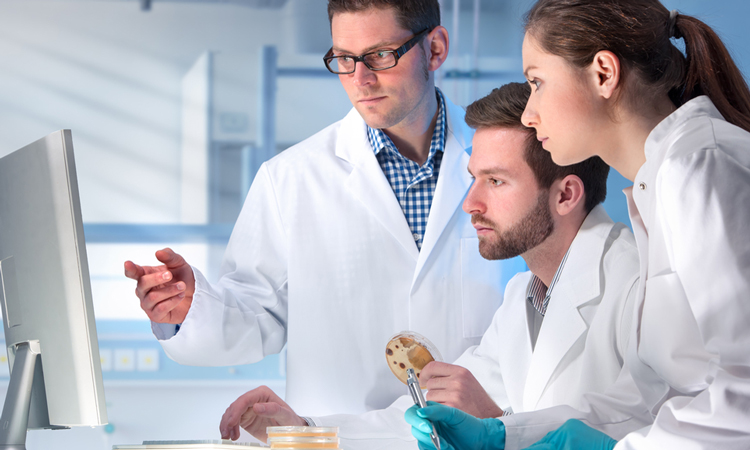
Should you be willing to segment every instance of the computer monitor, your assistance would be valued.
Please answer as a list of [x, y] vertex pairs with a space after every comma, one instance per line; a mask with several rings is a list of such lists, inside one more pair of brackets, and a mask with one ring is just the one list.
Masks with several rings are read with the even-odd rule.
[[11, 372], [8, 391], [0, 420], [0, 449], [24, 449], [27, 429], [103, 425], [107, 423], [103, 384], [73, 151], [71, 130], [62, 130], [53, 133], [0, 159], [0, 298], [5, 336]]

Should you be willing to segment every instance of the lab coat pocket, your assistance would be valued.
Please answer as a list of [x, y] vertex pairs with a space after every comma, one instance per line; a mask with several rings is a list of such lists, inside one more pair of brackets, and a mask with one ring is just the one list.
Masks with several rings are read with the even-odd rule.
[[500, 261], [488, 261], [481, 257], [478, 250], [478, 238], [461, 238], [461, 267], [463, 331], [463, 337], [468, 338], [481, 337], [490, 325], [495, 311], [502, 302], [502, 293], [499, 289], [502, 272], [502, 267]]
[[647, 280], [641, 322], [638, 353], [642, 361], [648, 365], [674, 388], [685, 393], [704, 388], [711, 355], [706, 352], [701, 332], [677, 272], [667, 274], [653, 277]]

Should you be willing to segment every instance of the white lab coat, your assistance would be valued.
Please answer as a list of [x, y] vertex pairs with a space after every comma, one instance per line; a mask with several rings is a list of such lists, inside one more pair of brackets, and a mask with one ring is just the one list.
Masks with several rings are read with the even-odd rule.
[[[527, 309], [526, 291], [531, 278], [531, 272], [520, 273], [508, 284], [505, 303], [498, 310], [492, 324], [478, 347], [466, 352], [456, 363], [470, 369], [500, 407], [518, 413], [564, 404], [576, 407], [582, 404], [584, 394], [602, 392], [614, 383], [621, 371], [628, 345], [638, 277], [638, 256], [632, 232], [622, 223], [614, 224], [600, 204], [589, 214], [570, 247], [568, 257], [552, 293], [535, 348], [532, 350]], [[501, 401], [503, 390], [507, 396], [507, 401]]]
[[660, 123], [648, 137], [645, 148], [647, 161], [636, 175], [629, 206], [642, 263], [642, 283], [639, 301], [642, 314], [630, 369], [634, 379], [656, 417], [653, 425], [630, 435], [617, 445], [617, 450], [670, 448], [691, 449], [750, 449], [750, 134], [726, 122], [707, 96], [690, 101]]
[[[504, 304], [497, 310], [492, 323], [479, 345], [469, 349], [454, 363], [468, 368], [500, 408], [518, 413], [559, 405], [582, 406], [584, 394], [603, 392], [613, 384], [620, 374], [628, 345], [638, 278], [638, 255], [632, 233], [622, 224], [614, 224], [602, 206], [597, 206], [587, 217], [571, 245], [567, 261], [553, 290], [547, 311], [533, 352], [528, 319], [526, 293], [532, 274], [527, 272], [516, 275], [506, 287]], [[417, 447], [403, 418], [404, 410], [414, 403], [406, 395], [386, 410], [356, 416], [342, 415], [312, 418], [318, 426], [338, 426], [343, 448], [354, 450]], [[627, 429], [634, 430], [650, 422], [650, 415], [636, 395], [626, 406], [633, 414]]]
[[618, 424], [628, 416], [611, 400], [619, 396], [632, 396], [635, 388], [655, 417], [654, 424], [629, 434], [616, 445], [616, 450], [687, 449], [750, 449], [750, 240], [750, 134], [725, 122], [708, 97], [702, 96], [687, 103], [665, 119], [650, 134], [645, 145], [646, 161], [635, 177], [635, 189], [628, 188], [629, 210], [639, 249], [641, 278], [634, 316], [635, 321], [625, 367], [630, 369], [605, 396], [591, 396], [580, 412], [555, 408], [516, 418], [515, 428], [505, 427], [524, 448], [570, 417], [579, 418], [620, 440], [623, 429]]
[[392, 334], [411, 329], [431, 339], [448, 361], [457, 358], [466, 348], [479, 342], [502, 298], [500, 263], [486, 261], [478, 254], [478, 241], [469, 216], [460, 209], [472, 180], [467, 171], [472, 132], [465, 124], [463, 110], [446, 100], [448, 126], [443, 159], [421, 251], [417, 247], [401, 208], [367, 140], [365, 123], [354, 108], [345, 118], [263, 164], [254, 181], [230, 239], [218, 284], [212, 287], [196, 269], [196, 293], [190, 311], [176, 336], [168, 327], [153, 325], [167, 354], [179, 363], [195, 365], [231, 365], [252, 363], [287, 346], [286, 400], [301, 415], [362, 412], [387, 406], [403, 393], [403, 386], [390, 371], [385, 360], [385, 346]]

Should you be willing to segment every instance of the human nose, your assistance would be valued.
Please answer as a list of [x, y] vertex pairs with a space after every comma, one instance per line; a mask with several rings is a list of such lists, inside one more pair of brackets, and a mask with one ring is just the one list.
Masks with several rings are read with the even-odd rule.
[[539, 124], [539, 118], [532, 98], [530, 97], [525, 108], [523, 113], [521, 119], [522, 124], [527, 127], [533, 127]]
[[475, 181], [471, 187], [463, 203], [462, 208], [466, 213], [474, 215], [475, 214], [480, 214], [485, 213], [486, 209], [483, 201], [481, 201], [482, 196], [478, 185]]
[[375, 77], [375, 73], [365, 65], [363, 61], [357, 61], [355, 64], [355, 70], [353, 74], [351, 74], [352, 78], [352, 82], [356, 85], [362, 86], [374, 83]]

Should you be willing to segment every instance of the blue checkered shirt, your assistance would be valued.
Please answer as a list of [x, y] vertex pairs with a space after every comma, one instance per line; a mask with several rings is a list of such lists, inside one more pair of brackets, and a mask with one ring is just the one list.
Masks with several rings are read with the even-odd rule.
[[436, 187], [445, 144], [446, 115], [444, 98], [442, 92], [436, 88], [436, 95], [438, 102], [438, 111], [436, 123], [433, 133], [427, 160], [421, 167], [416, 163], [401, 155], [391, 139], [380, 129], [367, 127], [369, 141], [375, 153], [377, 159], [396, 196], [403, 211], [418, 249], [421, 249], [427, 222]]

